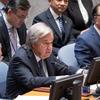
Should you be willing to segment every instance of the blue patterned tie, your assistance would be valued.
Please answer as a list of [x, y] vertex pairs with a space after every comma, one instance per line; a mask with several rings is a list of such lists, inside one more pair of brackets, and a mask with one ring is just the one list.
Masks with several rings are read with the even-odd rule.
[[12, 56], [13, 56], [17, 48], [17, 34], [15, 32], [14, 27], [10, 27], [12, 28], [9, 28], [10, 36], [10, 40], [12, 51]]
[[64, 21], [62, 16], [60, 16], [58, 17], [60, 29], [61, 33], [64, 33]]
[[64, 25], [64, 21], [62, 16], [59, 16], [58, 18], [59, 22], [60, 30], [62, 34], [62, 39], [66, 38], [65, 37], [65, 32]]

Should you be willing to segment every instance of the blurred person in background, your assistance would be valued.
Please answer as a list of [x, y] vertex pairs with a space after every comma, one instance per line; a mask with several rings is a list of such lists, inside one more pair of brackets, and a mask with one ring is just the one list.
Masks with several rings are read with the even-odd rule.
[[80, 68], [82, 68], [86, 66], [89, 67], [91, 64], [94, 57], [99, 57], [100, 55], [100, 4], [98, 4], [93, 10], [92, 17], [93, 15], [93, 19], [94, 23], [93, 21], [94, 24], [89, 27], [85, 32], [82, 32], [84, 33], [80, 35], [76, 41], [75, 50], [75, 55], [77, 59], [77, 61], [79, 65]]
[[9, 62], [11, 58], [14, 54], [17, 48], [18, 48], [23, 44], [26, 42], [26, 25], [24, 23], [26, 17], [27, 17], [30, 6], [29, 2], [26, 0], [9, 0], [9, 1], [4, 9], [5, 13], [5, 14], [2, 15], [4, 16], [0, 16], [0, 42], [2, 47], [2, 51], [3, 61]]
[[38, 22], [42, 22], [41, 21], [46, 23], [46, 24], [50, 26], [53, 31], [54, 36], [53, 47], [53, 52], [55, 55], [56, 57], [58, 53], [58, 52], [61, 47], [70, 43], [76, 42], [75, 41], [73, 34], [78, 33], [78, 31], [73, 29], [73, 24], [71, 20], [71, 19], [64, 15], [65, 10], [67, 9], [69, 0], [48, 0], [49, 2], [50, 7], [45, 11], [38, 15], [33, 19], [33, 24]]
[[[67, 13], [67, 17], [68, 15], [69, 19], [70, 17], [73, 22], [74, 26], [75, 29], [80, 31], [80, 32], [88, 28], [88, 26], [89, 28], [92, 23], [92, 13], [93, 5], [92, 0], [69, 0], [68, 8], [65, 13]], [[80, 34], [75, 34], [76, 39], [77, 37], [77, 36]]]

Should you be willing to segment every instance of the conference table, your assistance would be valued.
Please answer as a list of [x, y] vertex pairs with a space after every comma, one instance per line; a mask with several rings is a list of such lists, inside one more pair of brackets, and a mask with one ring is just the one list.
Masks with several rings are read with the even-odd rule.
[[[41, 89], [38, 88], [29, 92], [25, 94], [23, 95], [25, 96], [49, 96], [49, 90], [48, 89], [44, 89], [44, 87], [39, 88]], [[89, 96], [85, 97], [82, 96], [82, 100], [95, 100], [97, 99], [90, 94]]]

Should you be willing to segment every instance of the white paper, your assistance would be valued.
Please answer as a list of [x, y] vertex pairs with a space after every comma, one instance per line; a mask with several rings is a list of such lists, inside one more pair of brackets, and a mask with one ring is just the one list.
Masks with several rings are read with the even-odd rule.
[[19, 95], [15, 100], [49, 100], [49, 96], [23, 96]]

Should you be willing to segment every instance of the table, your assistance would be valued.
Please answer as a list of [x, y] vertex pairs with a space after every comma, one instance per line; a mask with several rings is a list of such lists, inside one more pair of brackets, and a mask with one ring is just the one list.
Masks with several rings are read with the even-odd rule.
[[[46, 90], [42, 88], [40, 90], [40, 92], [38, 89], [34, 90], [33, 90], [23, 95], [28, 96], [49, 96], [49, 90]], [[82, 97], [82, 100], [95, 100], [96, 98], [91, 95], [87, 97]], [[43, 90], [45, 91], [41, 91], [42, 90]]]

